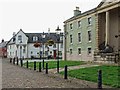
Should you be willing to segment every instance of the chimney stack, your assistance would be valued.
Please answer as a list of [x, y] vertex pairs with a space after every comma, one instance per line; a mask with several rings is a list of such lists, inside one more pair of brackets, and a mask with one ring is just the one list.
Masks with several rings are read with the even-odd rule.
[[81, 10], [80, 12], [79, 7], [76, 7], [76, 10], [74, 10], [74, 16], [76, 16], [80, 14], [81, 14]]

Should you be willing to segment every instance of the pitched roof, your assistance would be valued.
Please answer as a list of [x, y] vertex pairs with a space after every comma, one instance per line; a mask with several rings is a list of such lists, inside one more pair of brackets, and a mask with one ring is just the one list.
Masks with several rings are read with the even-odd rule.
[[8, 42], [9, 41], [5, 41], [0, 43], [0, 48], [6, 47], [6, 46]]
[[[60, 34], [60, 36], [55, 33], [44, 33], [45, 34], [45, 38], [43, 40], [42, 35], [43, 33], [25, 33], [28, 38], [28, 43], [34, 43], [36, 41], [33, 41], [33, 37], [36, 36], [38, 37], [38, 41], [36, 42], [42, 43], [43, 41], [46, 42], [47, 42], [47, 41], [52, 39], [54, 42], [58, 42], [58, 40], [56, 39], [61, 38], [59, 37], [63, 35], [63, 33]], [[62, 42], [61, 40], [60, 42]]]

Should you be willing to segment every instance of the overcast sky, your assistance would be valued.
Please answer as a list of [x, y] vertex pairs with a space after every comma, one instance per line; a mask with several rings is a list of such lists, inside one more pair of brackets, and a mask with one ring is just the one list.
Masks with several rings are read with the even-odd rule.
[[26, 33], [36, 33], [47, 32], [49, 27], [51, 32], [54, 32], [58, 25], [62, 30], [63, 32], [63, 22], [73, 16], [73, 10], [75, 10], [75, 7], [78, 6], [82, 12], [84, 12], [91, 9], [96, 7], [102, 0], [1, 0], [0, 3], [0, 40], [2, 40], [2, 37], [6, 42], [6, 40], [8, 41], [12, 36], [13, 32], [18, 32], [20, 28]]

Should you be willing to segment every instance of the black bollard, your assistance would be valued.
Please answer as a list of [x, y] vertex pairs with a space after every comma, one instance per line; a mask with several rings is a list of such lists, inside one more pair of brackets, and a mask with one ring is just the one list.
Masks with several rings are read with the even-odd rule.
[[19, 62], [18, 57], [17, 56], [17, 66]]
[[13, 64], [15, 64], [15, 56], [13, 59]]
[[102, 89], [102, 70], [98, 70], [98, 89]]
[[48, 74], [48, 63], [46, 63], [46, 74]]
[[21, 68], [23, 66], [23, 62], [22, 58], [20, 58], [21, 64]]
[[12, 63], [12, 58], [10, 58], [10, 63]]
[[64, 79], [67, 79], [67, 64], [64, 69]]
[[34, 70], [36, 70], [36, 61], [34, 61]]
[[26, 68], [28, 68], [28, 60], [26, 63]]
[[39, 62], [39, 72], [41, 72], [41, 62]]
[[57, 60], [57, 73], [59, 73], [59, 60]]
[[44, 59], [43, 61], [43, 71], [44, 69]]

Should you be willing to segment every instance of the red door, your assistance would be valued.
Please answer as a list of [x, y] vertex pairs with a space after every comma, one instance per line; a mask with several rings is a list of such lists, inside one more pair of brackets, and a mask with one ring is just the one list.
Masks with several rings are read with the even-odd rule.
[[54, 50], [54, 59], [56, 59], [56, 50]]

